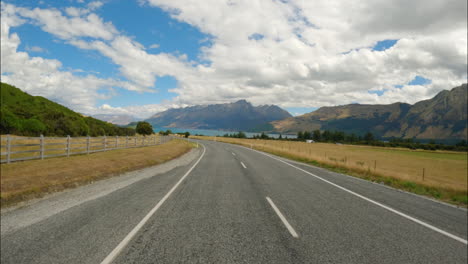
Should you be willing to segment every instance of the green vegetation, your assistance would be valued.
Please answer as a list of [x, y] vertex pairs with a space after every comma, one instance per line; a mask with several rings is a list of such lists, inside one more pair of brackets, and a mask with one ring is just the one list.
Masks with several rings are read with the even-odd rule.
[[165, 131], [159, 131], [159, 134], [162, 135], [167, 135], [165, 136], [172, 134], [172, 131], [171, 130], [167, 130]]
[[65, 136], [69, 135], [73, 137], [80, 136], [100, 136], [104, 135], [111, 136], [135, 135], [135, 130], [131, 128], [122, 128], [106, 122], [82, 115], [40, 96], [32, 96], [11, 85], [4, 83], [0, 83], [1, 87], [0, 130], [0, 134], [12, 134], [24, 136], [38, 136], [42, 134], [46, 136]]
[[154, 133], [153, 128], [148, 122], [138, 122], [136, 126], [136, 131], [138, 134], [145, 135], [150, 135]]
[[239, 138], [247, 138], [246, 134], [244, 132], [240, 131], [238, 133], [228, 134], [224, 134], [223, 137]]

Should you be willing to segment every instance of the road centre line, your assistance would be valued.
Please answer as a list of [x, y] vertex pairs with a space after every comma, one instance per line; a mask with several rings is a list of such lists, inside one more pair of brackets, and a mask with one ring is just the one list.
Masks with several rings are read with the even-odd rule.
[[266, 197], [267, 200], [278, 216], [286, 227], [290, 233], [294, 238], [298, 238], [298, 235], [294, 229], [289, 223], [282, 213], [280, 211], [276, 206], [272, 200], [268, 197]]
[[[340, 189], [362, 199], [367, 201], [380, 207], [403, 217], [407, 219], [423, 226], [441, 234], [467, 245], [468, 241], [462, 238], [445, 231], [425, 222], [424, 222], [406, 214], [383, 204], [378, 202], [359, 194], [339, 185], [329, 181], [314, 174], [303, 169], [293, 165], [285, 161], [268, 154], [253, 149], [249, 149], [264, 155], [281, 162], [312, 176], [335, 187]], [[239, 146], [248, 149], [247, 147]]]
[[240, 162], [241, 164], [244, 168], [245, 169], [247, 169], [246, 165], [242, 162]]
[[196, 162], [184, 175], [170, 190], [156, 205], [127, 235], [117, 246], [100, 264], [108, 264], [112, 262], [120, 253], [127, 245], [137, 233], [162, 205], [169, 197], [181, 183], [190, 173], [198, 164], [204, 156], [206, 149], [202, 143], [203, 148], [203, 152], [199, 158]]
[[233, 152], [232, 151], [232, 155], [236, 156], [237, 155]]

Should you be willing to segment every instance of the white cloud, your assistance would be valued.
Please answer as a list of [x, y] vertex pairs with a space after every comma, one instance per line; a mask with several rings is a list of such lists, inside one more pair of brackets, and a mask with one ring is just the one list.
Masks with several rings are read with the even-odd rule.
[[[212, 64], [208, 67], [198, 66], [196, 76], [177, 76], [182, 86], [175, 90], [180, 94], [178, 100], [185, 103], [203, 103], [232, 100], [246, 97], [257, 104], [274, 103], [288, 107], [313, 107], [357, 102], [368, 103], [392, 103], [398, 100], [411, 103], [432, 96], [439, 91], [466, 82], [467, 63], [466, 38], [466, 2], [437, 0], [431, 1], [362, 1], [358, 2], [324, 1], [204, 1], [202, 5], [197, 1], [169, 0], [148, 0], [149, 5], [160, 7], [171, 13], [172, 17], [195, 26], [204, 32], [215, 36], [213, 45], [203, 50], [203, 58]], [[430, 85], [397, 89], [394, 85], [406, 83], [419, 74], [432, 80]], [[400, 39], [395, 46], [387, 50], [379, 52], [370, 50], [379, 40]], [[369, 94], [368, 90], [389, 90], [383, 95]], [[355, 50], [347, 54], [341, 54], [350, 50]], [[251, 38], [255, 34], [261, 38]]]
[[40, 47], [36, 46], [31, 46], [33, 47], [26, 46], [25, 49], [27, 51], [40, 53], [45, 52], [46, 52], [48, 51]]
[[111, 22], [103, 22], [102, 19], [93, 13], [89, 13], [89, 10], [72, 7], [65, 9], [67, 14], [72, 18], [65, 17], [60, 10], [54, 9], [41, 9], [39, 8], [31, 9], [19, 7], [15, 7], [11, 5], [2, 3], [2, 7], [6, 6], [15, 10], [22, 18], [31, 19], [33, 23], [39, 25], [44, 31], [52, 34], [61, 39], [68, 40], [83, 37], [97, 38], [100, 39], [109, 40], [113, 39], [118, 32]]
[[[306, 1], [234, 0], [230, 1], [147, 0], [147, 5], [163, 8], [175, 19], [189, 24], [210, 35], [212, 44], [201, 49], [200, 57], [210, 65], [198, 64], [187, 60], [184, 55], [178, 56], [164, 53], [152, 54], [146, 52], [143, 45], [118, 31], [111, 22], [105, 21], [92, 12], [96, 8], [100, 8], [103, 3], [98, 1], [88, 4], [86, 8], [66, 8], [64, 14], [56, 9], [27, 9], [2, 4], [2, 31], [5, 12], [19, 14], [8, 19], [5, 23], [12, 27], [28, 21], [37, 24], [45, 31], [81, 49], [96, 50], [119, 66], [120, 74], [129, 81], [117, 83], [123, 88], [135, 91], [153, 91], [158, 77], [170, 75], [177, 79], [179, 86], [171, 91], [179, 96], [165, 104], [128, 107], [94, 106], [93, 101], [86, 101], [86, 108], [96, 112], [111, 111], [139, 116], [174, 106], [228, 102], [245, 98], [256, 104], [277, 104], [284, 107], [316, 107], [356, 102], [365, 103], [392, 103], [398, 101], [413, 103], [432, 96], [441, 90], [459, 85], [467, 80], [467, 28], [466, 1], [448, 0], [385, 1], [381, 0], [353, 1], [326, 0]], [[59, 62], [54, 60], [46, 60], [17, 52], [19, 57], [26, 57], [25, 61], [17, 64], [36, 62], [46, 68], [60, 69]], [[398, 39], [396, 45], [384, 51], [370, 50], [377, 42], [386, 39]], [[431, 84], [420, 86], [406, 86], [417, 74], [432, 80]], [[39, 82], [29, 82], [30, 89], [42, 90]], [[4, 45], [13, 45], [18, 36], [10, 33], [10, 42]], [[381, 96], [370, 94], [368, 90], [386, 92]], [[105, 85], [89, 77], [94, 86]], [[147, 48], [156, 49], [156, 43]], [[396, 89], [394, 85], [404, 85]]]
[[156, 49], [160, 47], [160, 45], [158, 44], [153, 44], [148, 47], [150, 49]]

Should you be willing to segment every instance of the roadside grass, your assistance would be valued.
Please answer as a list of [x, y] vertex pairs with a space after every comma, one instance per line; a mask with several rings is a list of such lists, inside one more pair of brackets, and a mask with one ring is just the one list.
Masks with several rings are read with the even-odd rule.
[[[89, 149], [91, 152], [104, 150], [104, 142], [106, 143], [107, 149], [131, 147], [137, 146], [138, 147], [156, 142], [160, 142], [160, 135], [157, 134], [147, 137], [138, 134], [130, 137], [128, 142], [125, 142], [126, 137], [109, 136], [104, 140], [104, 137], [91, 137], [90, 142]], [[31, 151], [32, 152], [20, 153], [12, 153], [10, 157], [12, 159], [34, 157], [40, 157], [40, 137], [28, 137], [11, 135], [11, 152]], [[45, 143], [44, 150], [47, 155], [67, 155], [67, 137], [45, 137]], [[70, 143], [70, 155], [78, 154], [86, 151], [87, 147], [87, 137], [72, 137]], [[7, 139], [6, 135], [0, 135], [0, 157], [2, 160], [6, 160], [7, 145]]]
[[[388, 149], [380, 147], [329, 144], [325, 143], [308, 143], [302, 142], [244, 139], [216, 137], [217, 141], [242, 145], [294, 160], [325, 168], [337, 172], [384, 184], [396, 188], [437, 199], [464, 207], [468, 207], [467, 176], [468, 153], [441, 151], [429, 151], [398, 149]], [[193, 137], [208, 140], [214, 140], [214, 137]]]
[[157, 165], [178, 157], [186, 153], [195, 146], [194, 144], [183, 140], [176, 139], [160, 145], [136, 148], [115, 150], [67, 157], [60, 157], [41, 160], [34, 160], [0, 165], [1, 175], [1, 208], [7, 207], [29, 199], [42, 197], [44, 194], [60, 191], [68, 188], [72, 188], [126, 172], [135, 170], [150, 166]]

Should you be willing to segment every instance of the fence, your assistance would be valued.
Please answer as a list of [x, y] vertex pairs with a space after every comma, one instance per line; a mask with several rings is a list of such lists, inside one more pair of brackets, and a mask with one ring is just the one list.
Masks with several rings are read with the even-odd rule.
[[142, 136], [122, 137], [117, 136], [113, 137], [69, 137], [22, 137], [7, 135], [1, 136], [1, 153], [0, 163], [7, 163], [35, 159], [41, 159], [53, 157], [66, 156], [81, 154], [87, 154], [97, 152], [119, 149], [131, 148], [158, 145], [169, 141], [172, 137], [168, 136], [153, 135], [146, 137]]

